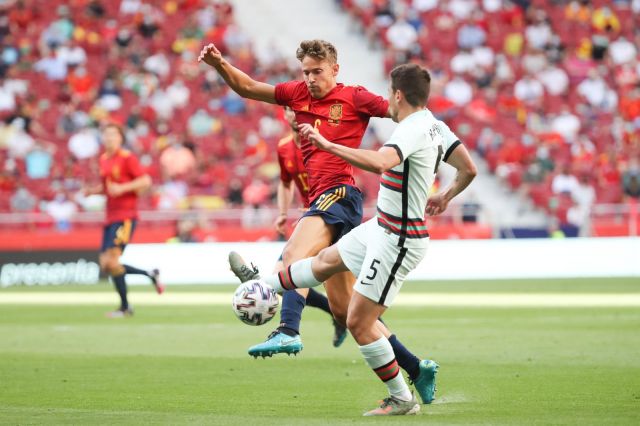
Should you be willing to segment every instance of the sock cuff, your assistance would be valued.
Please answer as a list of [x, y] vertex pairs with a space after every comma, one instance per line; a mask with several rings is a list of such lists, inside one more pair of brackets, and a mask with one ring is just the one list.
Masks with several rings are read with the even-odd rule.
[[382, 336], [381, 338], [369, 344], [365, 345], [359, 346], [359, 348], [363, 356], [367, 358], [380, 357], [379, 364], [376, 368], [387, 363], [391, 361], [395, 358], [391, 345], [386, 337]]

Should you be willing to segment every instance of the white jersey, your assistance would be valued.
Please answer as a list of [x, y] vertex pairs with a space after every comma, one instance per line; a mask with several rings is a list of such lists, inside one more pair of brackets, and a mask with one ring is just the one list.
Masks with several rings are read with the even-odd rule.
[[396, 149], [401, 160], [400, 164], [381, 175], [377, 206], [377, 224], [399, 237], [398, 245], [402, 247], [407, 239], [421, 239], [429, 236], [425, 220], [425, 211], [429, 191], [434, 182], [438, 166], [442, 160], [446, 160], [455, 147], [460, 143], [457, 137], [444, 122], [436, 119], [429, 110], [425, 109], [412, 114], [401, 121], [385, 145]]

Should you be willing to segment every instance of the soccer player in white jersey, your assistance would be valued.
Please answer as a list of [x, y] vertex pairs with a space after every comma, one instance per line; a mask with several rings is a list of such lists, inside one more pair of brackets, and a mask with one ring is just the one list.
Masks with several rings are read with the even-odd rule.
[[[399, 124], [388, 142], [377, 151], [350, 148], [330, 142], [309, 125], [301, 125], [301, 132], [318, 148], [342, 158], [355, 166], [381, 175], [376, 216], [354, 229], [333, 245], [324, 249], [316, 256], [293, 263], [288, 272], [266, 277], [265, 281], [278, 291], [318, 286], [333, 274], [349, 270], [358, 277], [348, 309], [347, 326], [357, 343], [367, 363], [387, 386], [390, 395], [378, 407], [365, 413], [366, 416], [416, 414], [420, 408], [416, 398], [410, 391], [402, 375], [389, 342], [376, 325], [376, 321], [393, 302], [407, 274], [417, 266], [425, 256], [429, 239], [424, 214], [435, 215], [443, 213], [451, 199], [467, 187], [476, 175], [476, 168], [466, 149], [444, 123], [437, 120], [425, 106], [429, 94], [430, 78], [428, 71], [414, 64], [397, 66], [391, 73], [391, 85], [389, 97], [390, 110]], [[427, 198], [442, 159], [457, 169], [454, 181], [444, 191]]]

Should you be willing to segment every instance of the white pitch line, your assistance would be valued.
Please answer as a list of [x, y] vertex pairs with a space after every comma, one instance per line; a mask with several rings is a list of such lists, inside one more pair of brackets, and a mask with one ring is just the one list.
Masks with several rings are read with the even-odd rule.
[[[393, 306], [503, 307], [640, 307], [640, 293], [514, 293], [406, 293], [398, 295]], [[0, 304], [49, 305], [112, 305], [117, 299], [115, 292], [0, 292]], [[169, 292], [161, 296], [151, 293], [130, 293], [130, 299], [133, 305], [161, 305], [166, 306], [177, 305], [231, 305], [232, 294], [212, 292], [185, 292], [173, 293]]]

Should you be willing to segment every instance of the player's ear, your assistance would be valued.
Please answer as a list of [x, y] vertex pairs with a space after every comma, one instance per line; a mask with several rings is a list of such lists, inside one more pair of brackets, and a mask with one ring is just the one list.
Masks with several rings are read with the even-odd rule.
[[332, 65], [333, 76], [337, 76], [339, 72], [339, 64], [336, 63]]
[[398, 105], [400, 103], [403, 98], [404, 100], [404, 95], [400, 90], [396, 90], [394, 94], [395, 100]]

